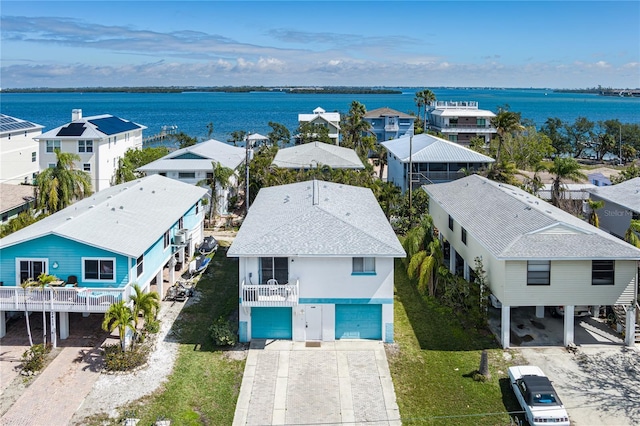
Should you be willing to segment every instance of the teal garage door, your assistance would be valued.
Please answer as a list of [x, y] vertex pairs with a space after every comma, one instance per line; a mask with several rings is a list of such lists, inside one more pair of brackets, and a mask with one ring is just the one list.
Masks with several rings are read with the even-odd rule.
[[251, 330], [252, 339], [292, 339], [292, 307], [253, 307], [251, 311]]
[[382, 337], [382, 305], [373, 305], [351, 304], [349, 305], [336, 305], [335, 308], [336, 339], [367, 339], [380, 340]]

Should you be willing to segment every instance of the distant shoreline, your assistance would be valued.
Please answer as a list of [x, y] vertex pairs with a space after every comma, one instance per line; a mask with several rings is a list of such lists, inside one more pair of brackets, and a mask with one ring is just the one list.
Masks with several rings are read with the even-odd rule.
[[0, 93], [184, 93], [207, 92], [230, 93], [269, 92], [303, 94], [400, 94], [403, 92], [394, 88], [383, 88], [336, 86], [294, 87], [269, 87], [259, 86], [221, 87], [183, 87], [171, 86], [169, 87], [93, 87], [71, 88], [25, 88], [3, 89]]

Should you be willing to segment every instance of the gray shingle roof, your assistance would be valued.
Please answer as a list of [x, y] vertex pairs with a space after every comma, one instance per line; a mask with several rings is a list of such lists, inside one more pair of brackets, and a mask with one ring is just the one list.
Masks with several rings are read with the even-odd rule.
[[[242, 164], [246, 157], [245, 148], [236, 147], [229, 144], [212, 139], [191, 146], [174, 151], [155, 161], [136, 169], [140, 171], [185, 170], [183, 171], [211, 170], [212, 166], [211, 162], [215, 161], [230, 169], [234, 170]], [[189, 153], [202, 158], [194, 159], [183, 159], [175, 158]]]
[[[484, 155], [458, 144], [424, 133], [413, 136], [412, 147], [412, 161], [415, 163], [438, 162], [449, 163], [464, 162], [479, 163], [491, 163], [496, 161], [492, 158]], [[409, 162], [410, 148], [410, 136], [407, 135], [400, 138], [381, 143], [387, 150], [398, 158], [401, 162], [405, 163]]]
[[640, 177], [628, 180], [615, 185], [591, 188], [587, 191], [603, 199], [615, 203], [630, 210], [640, 213]]
[[360, 257], [404, 257], [405, 253], [390, 225], [370, 189], [321, 181], [308, 181], [261, 189], [228, 252], [228, 256], [237, 257], [273, 256]]
[[431, 201], [439, 204], [462, 227], [497, 258], [510, 259], [543, 259], [547, 260], [568, 259], [640, 259], [640, 250], [518, 188], [509, 185], [499, 184], [477, 175], [472, 175], [452, 182], [425, 186], [424, 190], [430, 195]]
[[52, 234], [128, 256], [137, 257], [148, 248], [201, 198], [207, 193], [206, 189], [157, 175], [153, 175], [148, 177], [107, 188], [0, 240], [0, 249], [5, 247]]
[[367, 111], [363, 118], [370, 118], [368, 119], [377, 118], [391, 116], [391, 117], [408, 118], [415, 119], [416, 117], [387, 107], [383, 107]]
[[318, 167], [324, 165], [334, 168], [364, 169], [364, 165], [354, 150], [334, 145], [324, 143], [316, 141], [309, 143], [290, 147], [278, 150], [272, 164], [282, 168], [308, 169]]
[[34, 200], [34, 187], [26, 185], [17, 185], [0, 183], [0, 213], [3, 213], [15, 208], [23, 205]]

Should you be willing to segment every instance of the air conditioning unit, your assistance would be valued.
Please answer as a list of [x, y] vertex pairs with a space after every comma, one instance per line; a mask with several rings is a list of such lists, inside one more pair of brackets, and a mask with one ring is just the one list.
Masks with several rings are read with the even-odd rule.
[[190, 234], [189, 229], [183, 228], [178, 230], [178, 233], [182, 233], [184, 236], [184, 238], [185, 242], [189, 240], [190, 236]]
[[184, 245], [186, 242], [186, 235], [181, 231], [183, 230], [178, 230], [174, 236], [174, 244], [177, 245]]

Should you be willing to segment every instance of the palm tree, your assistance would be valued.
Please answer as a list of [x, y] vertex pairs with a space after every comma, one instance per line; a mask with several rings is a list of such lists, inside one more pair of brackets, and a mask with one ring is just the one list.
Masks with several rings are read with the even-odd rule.
[[374, 162], [380, 167], [379, 172], [379, 179], [383, 179], [384, 169], [388, 162], [387, 159], [387, 150], [383, 145], [379, 144], [375, 144], [373, 148]]
[[524, 129], [521, 123], [521, 114], [514, 112], [508, 110], [508, 106], [499, 107], [498, 112], [495, 117], [491, 121], [492, 125], [496, 128], [498, 139], [498, 147], [496, 155], [496, 164], [500, 164], [500, 158], [503, 142], [505, 135]]
[[636, 246], [634, 247], [640, 248], [640, 238], [638, 234], [640, 234], [640, 220], [636, 220], [632, 219], [629, 227], [625, 234], [624, 240], [630, 244]]
[[442, 248], [440, 242], [433, 234], [433, 223], [430, 216], [425, 215], [420, 225], [408, 232], [403, 244], [407, 254], [405, 261], [407, 265], [407, 272], [410, 279], [417, 279], [418, 289], [424, 293], [428, 290], [428, 294], [433, 297], [436, 292], [438, 277], [437, 272], [443, 261], [443, 257]]
[[225, 167], [220, 163], [212, 161], [212, 177], [202, 181], [198, 182], [198, 185], [205, 183], [210, 186], [212, 203], [211, 204], [209, 212], [209, 220], [210, 224], [215, 219], [215, 215], [219, 208], [219, 203], [218, 190], [225, 190], [230, 186], [229, 179], [235, 173], [232, 169]]
[[391, 213], [394, 208], [400, 201], [401, 190], [391, 182], [383, 182], [377, 179], [374, 183], [374, 192], [379, 203], [388, 220], [390, 219]]
[[549, 168], [549, 172], [555, 175], [552, 184], [552, 188], [551, 201], [554, 206], [559, 207], [561, 196], [561, 186], [565, 180], [579, 181], [587, 178], [585, 174], [580, 171], [580, 165], [574, 158], [562, 157], [555, 157], [552, 164]]
[[120, 342], [122, 351], [125, 351], [126, 347], [125, 345], [126, 331], [128, 329], [132, 330], [135, 334], [136, 331], [134, 327], [134, 317], [133, 313], [123, 300], [121, 300], [111, 305], [105, 313], [104, 319], [102, 325], [102, 329], [111, 333], [116, 328], [118, 328]]
[[427, 114], [428, 110], [427, 106], [436, 100], [436, 96], [430, 89], [426, 89], [416, 93], [417, 97], [421, 98], [422, 102], [424, 106], [424, 114], [423, 127], [425, 134], [427, 127]]
[[43, 326], [43, 343], [46, 347], [47, 340], [46, 336], [47, 332], [46, 319], [46, 315], [45, 296], [44, 298], [45, 292], [45, 287], [52, 282], [57, 280], [58, 278], [55, 276], [43, 273], [38, 276], [37, 280], [31, 284], [40, 287], [40, 292], [41, 290], [43, 308], [42, 312]]
[[368, 144], [363, 141], [363, 134], [369, 132], [371, 125], [368, 121], [364, 120], [366, 109], [364, 105], [357, 101], [352, 101], [349, 112], [344, 118], [341, 125], [343, 135], [342, 146], [354, 149], [361, 156], [367, 156], [369, 147], [368, 145], [372, 145], [370, 140]]
[[604, 201], [600, 200], [599, 201], [588, 199], [587, 201], [589, 206], [589, 210], [588, 222], [595, 227], [599, 228], [599, 217], [596, 210], [601, 208], [605, 205]]
[[92, 189], [90, 175], [83, 171], [74, 169], [74, 161], [79, 161], [82, 159], [77, 154], [66, 152], [62, 152], [58, 149], [55, 150], [57, 162], [55, 167], [43, 170], [36, 178], [37, 194], [37, 199], [36, 201], [38, 208], [53, 213], [63, 209], [72, 203], [75, 199], [81, 199], [91, 194]]
[[133, 302], [134, 327], [137, 331], [138, 321], [138, 316], [141, 312], [146, 323], [155, 318], [160, 307], [160, 298], [157, 292], [144, 293], [139, 284], [135, 283], [131, 286], [134, 290], [135, 294], [130, 295], [130, 301]]
[[31, 348], [33, 345], [33, 340], [31, 330], [30, 328], [29, 313], [27, 306], [27, 290], [32, 286], [32, 282], [28, 279], [21, 283], [21, 287], [23, 288], [23, 293], [25, 312], [25, 318], [29, 341]]

